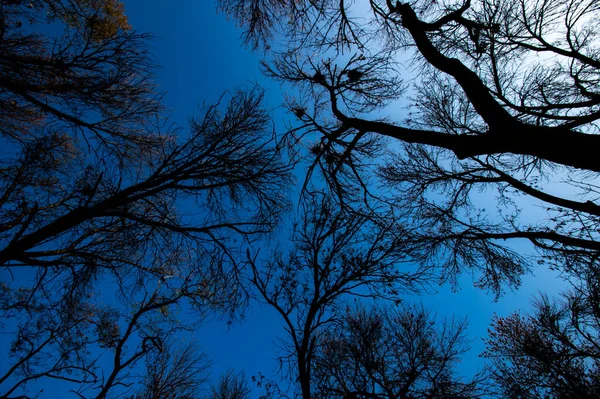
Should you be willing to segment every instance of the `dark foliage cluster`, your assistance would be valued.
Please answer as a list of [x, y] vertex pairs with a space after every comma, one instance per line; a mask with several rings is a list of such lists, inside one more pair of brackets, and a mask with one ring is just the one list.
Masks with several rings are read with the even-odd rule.
[[324, 335], [315, 361], [317, 397], [330, 398], [344, 397], [389, 398], [472, 398], [485, 397], [486, 393], [483, 374], [476, 376], [471, 380], [463, 380], [454, 370], [468, 347], [465, 338], [466, 320], [451, 320], [437, 323], [434, 317], [421, 307], [403, 305], [395, 307], [374, 307], [370, 309], [360, 308], [348, 311], [344, 318]]

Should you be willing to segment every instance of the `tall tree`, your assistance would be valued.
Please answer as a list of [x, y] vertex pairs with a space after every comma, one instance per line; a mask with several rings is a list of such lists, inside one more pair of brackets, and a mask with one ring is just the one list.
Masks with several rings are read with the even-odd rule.
[[[600, 141], [598, 121], [600, 117], [600, 57], [598, 40], [600, 8], [597, 1], [561, 0], [539, 1], [517, 0], [401, 1], [375, 0], [360, 2], [321, 0], [280, 1], [270, 0], [220, 0], [221, 9], [235, 17], [246, 30], [246, 41], [256, 47], [282, 37], [272, 49], [281, 49], [265, 67], [268, 73], [298, 88], [298, 94], [288, 105], [300, 122], [291, 130], [298, 146], [320, 136], [319, 144], [310, 147], [315, 159], [311, 170], [320, 169], [343, 200], [353, 196], [357, 184], [372, 197], [382, 196], [390, 188], [389, 199], [405, 209], [406, 236], [413, 244], [414, 257], [427, 263], [435, 259], [452, 275], [467, 267], [482, 267], [484, 272], [480, 284], [499, 291], [503, 282], [517, 284], [527, 262], [503, 242], [507, 240], [529, 240], [542, 254], [540, 261], [566, 270], [598, 261], [598, 228], [600, 212], [597, 178], [600, 167], [595, 151]], [[474, 199], [476, 192], [496, 190], [496, 203], [483, 206]], [[405, 118], [389, 112], [399, 98], [411, 103]], [[376, 168], [382, 189], [376, 190], [364, 172]], [[545, 210], [532, 221], [519, 216], [537, 209]]]
[[354, 215], [338, 208], [328, 195], [317, 191], [307, 196], [302, 203], [301, 218], [293, 232], [290, 245], [286, 245], [267, 260], [261, 261], [256, 257], [251, 260], [251, 281], [256, 289], [259, 300], [273, 308], [283, 320], [287, 336], [282, 339], [284, 354], [281, 359], [286, 374], [290, 377], [302, 398], [311, 399], [316, 393], [313, 383], [313, 372], [322, 337], [330, 324], [343, 317], [350, 298], [382, 298], [399, 301], [401, 296], [409, 291], [421, 288], [426, 283], [429, 271], [425, 268], [419, 268], [407, 262], [399, 232], [394, 226], [393, 219], [378, 219], [368, 215]]
[[[285, 190], [291, 170], [271, 132], [269, 113], [261, 107], [262, 93], [257, 87], [230, 93], [193, 120], [187, 134], [165, 128], [165, 116], [151, 79], [152, 65], [145, 51], [146, 37], [130, 29], [121, 2], [109, 0], [0, 1], [0, 141], [4, 154], [0, 167], [0, 310], [3, 318], [2, 333], [11, 343], [9, 355], [0, 368], [0, 397], [35, 397], [37, 388], [58, 380], [81, 397], [103, 398], [140, 381], [130, 368], [164, 351], [175, 332], [188, 326], [178, 321], [178, 311], [192, 307], [201, 315], [212, 310], [229, 315], [243, 299], [233, 272], [239, 259], [236, 248], [272, 230], [286, 205]], [[192, 202], [200, 209], [194, 215], [181, 209]]]

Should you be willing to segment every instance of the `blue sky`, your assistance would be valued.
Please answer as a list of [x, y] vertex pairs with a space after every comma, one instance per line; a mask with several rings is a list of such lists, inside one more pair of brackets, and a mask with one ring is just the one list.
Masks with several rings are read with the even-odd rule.
[[180, 124], [185, 125], [187, 117], [191, 116], [202, 102], [215, 103], [223, 91], [245, 84], [258, 83], [269, 90], [269, 105], [274, 107], [281, 102], [276, 86], [261, 75], [258, 56], [242, 46], [239, 29], [223, 15], [217, 12], [214, 2], [210, 1], [176, 0], [176, 3], [156, 0], [124, 0], [126, 13], [133, 28], [138, 31], [152, 34], [156, 37], [152, 42], [152, 53], [159, 66], [157, 80], [159, 91], [167, 92], [166, 103], [172, 110], [171, 115]]

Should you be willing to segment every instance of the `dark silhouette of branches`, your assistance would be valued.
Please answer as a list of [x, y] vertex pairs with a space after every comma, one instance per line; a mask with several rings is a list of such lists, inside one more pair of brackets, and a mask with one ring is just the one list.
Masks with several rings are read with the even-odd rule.
[[161, 398], [178, 399], [192, 399], [201, 397], [201, 392], [209, 374], [210, 360], [191, 343], [177, 345], [170, 343], [162, 351], [153, 353], [147, 364], [147, 372], [141, 393], [134, 396], [135, 399], [157, 399]]
[[403, 293], [422, 288], [429, 276], [427, 268], [417, 268], [407, 263], [402, 244], [402, 233], [394, 229], [394, 220], [377, 219], [367, 214], [362, 216], [339, 209], [325, 193], [316, 192], [307, 196], [302, 203], [302, 215], [293, 232], [291, 247], [275, 254], [272, 259], [263, 261], [251, 259], [251, 281], [257, 291], [259, 300], [274, 308], [284, 321], [287, 337], [282, 341], [283, 349], [287, 354], [281, 359], [292, 378], [296, 379], [303, 398], [310, 399], [314, 393], [311, 387], [316, 352], [322, 335], [330, 324], [343, 317], [348, 298], [382, 298], [399, 301]]
[[466, 320], [438, 322], [423, 307], [402, 305], [394, 307], [388, 306], [360, 307], [347, 311], [346, 315], [322, 334], [315, 357], [314, 385], [317, 392], [316, 397], [331, 398], [443, 398], [470, 398], [485, 397], [487, 383], [485, 374], [479, 374], [471, 380], [466, 380], [456, 375], [455, 368], [461, 357], [468, 349], [465, 336]]
[[220, 378], [217, 384], [213, 385], [209, 397], [211, 399], [245, 399], [249, 397], [250, 393], [250, 389], [248, 385], [248, 382], [243, 373], [237, 373], [232, 370], [227, 370]]
[[[498, 292], [504, 283], [518, 284], [518, 278], [528, 267], [507, 242], [528, 241], [541, 253], [540, 262], [569, 271], [598, 260], [598, 177], [600, 166], [595, 151], [600, 140], [597, 121], [600, 117], [598, 21], [600, 10], [596, 1], [553, 0], [549, 1], [500, 0], [473, 0], [442, 2], [422, 0], [407, 3], [385, 0], [368, 1], [369, 17], [352, 2], [321, 0], [313, 1], [221, 0], [222, 9], [235, 17], [246, 30], [246, 40], [257, 47], [277, 31], [279, 52], [266, 62], [267, 73], [298, 90], [299, 94], [288, 106], [300, 123], [290, 129], [291, 140], [298, 149], [308, 146], [314, 160], [308, 176], [318, 169], [345, 206], [356, 200], [386, 200], [410, 211], [403, 220], [415, 235], [416, 259], [423, 259], [424, 247], [440, 256], [444, 247], [441, 263], [459, 271], [462, 263], [483, 267], [486, 276], [496, 276], [482, 284]], [[479, 192], [497, 192], [496, 199], [483, 206], [475, 200]], [[411, 101], [404, 116], [398, 119], [396, 99]], [[531, 209], [546, 211], [533, 222], [519, 216]], [[256, 6], [270, 10], [271, 17], [242, 12]], [[377, 186], [370, 171], [377, 171]]]
[[[241, 291], [237, 291], [233, 272], [225, 270], [227, 255], [217, 256], [217, 251], [212, 251], [213, 260], [210, 252], [197, 259], [186, 257], [181, 259], [182, 264], [169, 263], [171, 275], [161, 277], [146, 275], [144, 281], [131, 280], [125, 275], [120, 276], [121, 285], [102, 283], [104, 292], [95, 285], [88, 284], [77, 292], [39, 277], [34, 287], [1, 285], [0, 307], [5, 321], [4, 330], [12, 339], [10, 352], [0, 376], [3, 397], [9, 398], [34, 381], [50, 384], [53, 379], [71, 383], [73, 392], [83, 397], [105, 398], [114, 389], [130, 389], [137, 384], [145, 384], [132, 371], [145, 362], [149, 368], [149, 379], [156, 379], [152, 367], [163, 367], [171, 373], [168, 377], [163, 373], [161, 381], [154, 381], [164, 389], [167, 385], [176, 383], [177, 378], [186, 378], [177, 364], [170, 362], [174, 356], [167, 354], [169, 344], [178, 332], [195, 326], [202, 316], [214, 312], [229, 314], [237, 310], [244, 298]], [[185, 322], [180, 321], [180, 313], [186, 308], [195, 314]], [[116, 299], [111, 303], [101, 297], [113, 294]], [[178, 360], [185, 361], [183, 354]], [[115, 292], [105, 292], [109, 288]], [[196, 265], [190, 268], [189, 262]]]
[[[599, 34], [600, 6], [597, 1], [553, 0], [544, 1], [504, 0], [411, 1], [373, 0], [361, 4], [370, 8], [369, 16], [352, 1], [319, 1], [221, 0], [224, 11], [234, 16], [246, 30], [246, 41], [258, 48], [272, 36], [281, 39], [266, 66], [267, 73], [299, 91], [288, 106], [299, 122], [289, 130], [290, 141], [300, 150], [304, 145], [313, 161], [308, 171], [309, 179], [318, 170], [345, 208], [359, 200], [372, 206], [381, 200], [394, 205], [403, 231], [405, 253], [422, 264], [439, 264], [451, 280], [465, 269], [482, 271], [478, 284], [499, 293], [506, 283], [517, 287], [521, 275], [531, 267], [531, 260], [511, 242], [529, 242], [538, 252], [537, 262], [559, 270], [574, 288], [559, 301], [541, 297], [532, 316], [516, 315], [495, 320], [486, 354], [494, 366], [493, 374], [503, 397], [540, 398], [597, 398], [597, 285], [599, 226], [598, 148], [600, 109], [600, 47]], [[325, 387], [335, 386], [332, 395], [397, 396], [392, 390], [378, 392], [351, 384], [372, 382], [364, 369], [351, 373], [369, 356], [378, 354], [375, 346], [327, 375]], [[265, 8], [276, 3], [268, 20], [257, 14], [239, 13], [258, 4]], [[405, 115], [398, 116], [398, 106], [407, 105]]]
[[516, 314], [494, 320], [484, 355], [488, 358], [493, 366], [493, 376], [503, 395], [518, 398], [590, 398], [597, 397], [600, 391], [600, 380], [598, 374], [598, 364], [600, 357], [598, 339], [600, 331], [598, 278], [597, 271], [585, 273], [561, 299], [554, 300], [542, 295], [535, 303], [533, 315]]
[[[248, 93], [239, 92], [229, 101], [225, 116], [220, 116], [217, 106], [209, 108], [204, 116], [193, 124], [192, 136], [182, 143], [168, 142], [158, 148], [153, 167], [138, 171], [134, 179], [126, 179], [111, 168], [105, 169], [102, 164], [88, 164], [73, 174], [75, 164], [86, 160], [73, 157], [69, 159], [59, 158], [66, 144], [54, 136], [46, 138], [33, 149], [6, 168], [5, 217], [3, 232], [7, 245], [0, 253], [1, 264], [8, 265], [50, 266], [56, 264], [66, 265], [101, 256], [104, 240], [97, 241], [96, 236], [111, 240], [109, 251], [115, 251], [115, 245], [147, 245], [149, 236], [159, 230], [191, 236], [214, 237], [215, 231], [228, 229], [239, 233], [268, 232], [273, 222], [272, 213], [277, 211], [284, 198], [274, 190], [273, 195], [266, 193], [285, 181], [287, 170], [277, 159], [277, 146], [261, 135], [268, 124], [267, 115], [260, 109], [261, 93], [255, 91]], [[176, 195], [193, 198], [212, 211], [213, 218], [199, 227], [187, 225], [169, 210], [177, 199]], [[29, 195], [35, 190], [41, 193], [53, 190], [57, 183], [69, 183], [62, 198], [54, 198], [48, 194], [49, 200], [46, 204]], [[43, 184], [39, 186], [36, 174], [44, 173], [48, 162], [58, 162], [60, 169], [50, 177], [55, 180], [49, 188], [44, 176], [39, 176]], [[255, 214], [233, 223], [222, 219], [226, 208], [240, 216], [249, 214], [242, 204], [257, 210]], [[35, 250], [39, 246], [57, 237], [62, 237], [64, 243], [60, 249]], [[21, 176], [33, 174], [31, 182]], [[32, 159], [46, 155], [50, 159]], [[226, 205], [225, 195], [232, 199]], [[135, 237], [126, 234], [135, 230]], [[15, 213], [16, 203], [21, 209]]]
[[[159, 97], [154, 93], [151, 78], [152, 65], [145, 50], [147, 36], [138, 34], [129, 27], [120, 2], [113, 0], [74, 2], [62, 1], [2, 2], [1, 24], [0, 89], [2, 135], [5, 139], [12, 138], [15, 145], [36, 138], [46, 130], [58, 131], [72, 128], [72, 137], [83, 141], [105, 158], [113, 153], [118, 158], [133, 157], [134, 162], [139, 162], [139, 155], [156, 143], [158, 137], [148, 132], [154, 122], [152, 118], [160, 108]], [[36, 33], [49, 24], [57, 24], [57, 29], [45, 29], [46, 34]]]

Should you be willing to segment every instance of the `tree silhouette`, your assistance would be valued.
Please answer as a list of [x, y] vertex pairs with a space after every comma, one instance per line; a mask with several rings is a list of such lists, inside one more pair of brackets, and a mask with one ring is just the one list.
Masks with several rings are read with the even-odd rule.
[[600, 394], [600, 377], [598, 373], [600, 355], [598, 341], [600, 334], [600, 323], [598, 273], [587, 272], [560, 300], [554, 300], [542, 295], [535, 303], [533, 315], [525, 315], [517, 313], [507, 317], [498, 317], [494, 320], [484, 355], [489, 359], [493, 367], [492, 374], [503, 396], [518, 398], [594, 398]]
[[388, 306], [356, 307], [321, 335], [315, 362], [314, 384], [319, 398], [399, 398], [469, 398], [486, 397], [486, 376], [482, 373], [468, 381], [456, 375], [455, 368], [464, 352], [468, 350], [465, 336], [466, 320], [453, 320], [440, 323], [422, 307], [403, 305], [394, 307]]
[[158, 139], [157, 134], [148, 134], [149, 127], [160, 106], [150, 78], [152, 66], [146, 53], [144, 42], [148, 37], [130, 30], [120, 2], [114, 0], [60, 1], [2, 2], [1, 30], [2, 42], [1, 73], [1, 110], [2, 135], [16, 146], [26, 141], [31, 142], [50, 131], [71, 130], [73, 139], [83, 140], [98, 157], [126, 157], [129, 153], [135, 163], [145, 147], [153, 145]]
[[132, 399], [157, 399], [161, 398], [178, 399], [193, 399], [201, 397], [200, 393], [209, 374], [210, 360], [192, 344], [179, 347], [170, 342], [162, 351], [153, 353], [151, 360], [147, 362], [147, 371], [141, 392], [137, 393]]
[[[177, 331], [193, 326], [177, 320], [180, 309], [194, 309], [199, 318], [208, 311], [231, 316], [245, 297], [236, 284], [237, 247], [271, 231], [286, 206], [285, 189], [289, 179], [290, 168], [271, 132], [269, 113], [261, 107], [263, 92], [254, 87], [225, 94], [218, 105], [208, 106], [193, 120], [188, 133], [166, 127], [165, 116], [151, 80], [152, 66], [145, 49], [146, 37], [130, 30], [120, 2], [111, 0], [30, 1], [0, 1], [0, 135], [4, 155], [0, 164], [0, 265], [3, 270], [0, 292], [3, 334], [11, 349], [0, 370], [0, 397], [36, 397], [35, 389], [58, 379], [81, 397], [105, 398], [111, 392], [127, 394], [129, 387], [143, 381], [130, 370], [137, 365], [161, 356]], [[181, 212], [182, 207], [194, 202], [200, 211], [193, 215]]]
[[[600, 115], [598, 32], [596, 24], [600, 10], [595, 0], [578, 1], [472, 0], [443, 2], [420, 0], [407, 3], [384, 0], [365, 1], [371, 15], [352, 2], [323, 0], [289, 1], [259, 0], [220, 0], [221, 9], [236, 18], [245, 29], [245, 41], [257, 48], [281, 38], [272, 48], [264, 48], [274, 57], [265, 64], [267, 73], [298, 89], [288, 104], [300, 122], [290, 130], [290, 137], [299, 149], [317, 137], [318, 145], [309, 145], [314, 158], [309, 174], [318, 169], [344, 202], [357, 198], [357, 185], [364, 200], [384, 197], [405, 211], [406, 236], [412, 238], [415, 259], [425, 262], [437, 260], [451, 277], [467, 267], [484, 269], [479, 284], [499, 292], [504, 282], [516, 285], [527, 264], [505, 241], [528, 240], [543, 254], [539, 261], [567, 270], [598, 261], [598, 174], [600, 167], [595, 151], [600, 140], [597, 121]], [[474, 200], [476, 192], [495, 191], [497, 199], [486, 207]], [[519, 216], [537, 209], [546, 210], [532, 222]], [[408, 103], [405, 118], [390, 112]], [[377, 189], [367, 172], [375, 170], [380, 184]]]
[[217, 384], [213, 385], [209, 397], [211, 399], [247, 399], [250, 393], [250, 389], [247, 381], [243, 373], [236, 373], [232, 370], [229, 370], [221, 376]]
[[287, 336], [282, 341], [282, 348], [285, 353], [281, 359], [286, 374], [297, 383], [298, 393], [305, 399], [311, 399], [316, 392], [312, 386], [316, 357], [322, 337], [330, 324], [344, 317], [349, 298], [382, 298], [399, 301], [402, 294], [419, 289], [426, 283], [429, 271], [407, 263], [402, 245], [402, 238], [394, 227], [393, 220], [377, 219], [368, 214], [356, 215], [339, 209], [326, 193], [314, 192], [303, 199], [301, 217], [292, 234], [291, 245], [283, 247], [267, 260], [262, 261], [256, 256], [251, 259], [251, 281], [257, 291], [259, 300], [276, 310], [283, 320]]

